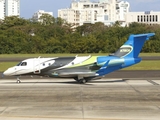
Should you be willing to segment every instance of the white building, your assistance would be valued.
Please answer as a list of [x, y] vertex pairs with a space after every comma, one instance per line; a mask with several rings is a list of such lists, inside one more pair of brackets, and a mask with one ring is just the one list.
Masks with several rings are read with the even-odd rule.
[[160, 24], [160, 12], [151, 11], [147, 11], [145, 12], [131, 12], [127, 13], [126, 18], [126, 24], [128, 25], [133, 22], [143, 23], [151, 25], [154, 24]]
[[20, 0], [0, 0], [0, 19], [4, 19], [6, 15], [7, 16], [20, 16]]
[[44, 10], [40, 10], [35, 13], [34, 14], [32, 18], [35, 20], [40, 22], [39, 18], [44, 14], [48, 14], [52, 16], [53, 16], [53, 12], [45, 12]]
[[[60, 17], [65, 20], [69, 23], [71, 23], [75, 25], [75, 27], [78, 26], [82, 25], [85, 23], [91, 23], [102, 22], [106, 25], [110, 25], [114, 24], [118, 17], [117, 16], [117, 12], [119, 9], [119, 12], [118, 13], [122, 15], [118, 15], [120, 18], [120, 20], [124, 20], [124, 13], [122, 12], [128, 12], [129, 8], [129, 3], [119, 3], [118, 0], [99, 0], [99, 2], [90, 2], [90, 0], [78, 0], [80, 1], [73, 0], [71, 4], [71, 7], [67, 9], [62, 9], [58, 10], [58, 17]], [[121, 5], [122, 7], [121, 9]], [[116, 8], [117, 6], [117, 10]]]
[[119, 21], [123, 27], [124, 26], [126, 25], [125, 18], [126, 20], [126, 15], [129, 11], [130, 5], [128, 2], [124, 1], [119, 1], [118, 3], [117, 1], [116, 7], [117, 13], [116, 11], [117, 15], [117, 21]]
[[5, 0], [0, 0], [0, 19], [3, 19], [5, 15], [4, 7], [5, 5]]

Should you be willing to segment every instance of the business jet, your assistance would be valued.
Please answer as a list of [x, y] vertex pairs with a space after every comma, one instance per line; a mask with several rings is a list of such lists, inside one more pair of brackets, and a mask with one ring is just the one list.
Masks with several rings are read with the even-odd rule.
[[[138, 56], [146, 40], [149, 40], [150, 37], [155, 35], [155, 33], [147, 33], [145, 34], [138, 34], [134, 35], [134, 34], [130, 35], [128, 39], [115, 53], [108, 56], [90, 56], [92, 55], [86, 56], [65, 57], [41, 58], [41, 57], [36, 58], [32, 58], [21, 61], [19, 64], [13, 67], [7, 69], [3, 74], [6, 76], [14, 76], [33, 75], [46, 76], [50, 77], [59, 78], [72, 78], [78, 82], [86, 84], [85, 83], [91, 80], [105, 76], [107, 74], [117, 70], [131, 66], [140, 62], [142, 58], [138, 57]], [[21, 82], [18, 76], [17, 79], [17, 83]]]

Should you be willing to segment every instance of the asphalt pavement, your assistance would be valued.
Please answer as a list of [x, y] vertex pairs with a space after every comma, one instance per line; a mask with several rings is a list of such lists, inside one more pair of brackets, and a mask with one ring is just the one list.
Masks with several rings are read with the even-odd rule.
[[152, 78], [148, 79], [124, 79], [118, 78], [116, 79], [103, 79], [89, 82], [85, 85], [76, 83], [78, 82], [68, 79], [23, 79], [22, 83], [18, 84], [12, 79], [0, 79], [0, 120], [159, 120], [160, 116], [160, 79], [156, 79]]

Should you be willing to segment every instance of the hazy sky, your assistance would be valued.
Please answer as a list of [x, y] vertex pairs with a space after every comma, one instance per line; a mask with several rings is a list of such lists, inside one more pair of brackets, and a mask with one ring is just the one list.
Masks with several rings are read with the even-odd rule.
[[[70, 6], [70, 4], [72, 0], [21, 0], [21, 17], [26, 18], [31, 18], [33, 14], [39, 10], [44, 10], [48, 12], [53, 12], [53, 14], [56, 18], [57, 17], [58, 11], [58, 9], [65, 8], [71, 7]], [[125, 0], [123, 1], [128, 1], [130, 4], [130, 11], [149, 11], [151, 10], [156, 11], [160, 11], [160, 0]], [[97, 0], [90, 0], [93, 1], [99, 1]]]

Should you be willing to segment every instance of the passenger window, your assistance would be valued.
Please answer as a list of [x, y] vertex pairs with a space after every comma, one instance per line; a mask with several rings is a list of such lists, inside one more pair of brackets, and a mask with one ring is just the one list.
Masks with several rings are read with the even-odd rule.
[[27, 66], [27, 62], [24, 62], [20, 65], [23, 66]]

